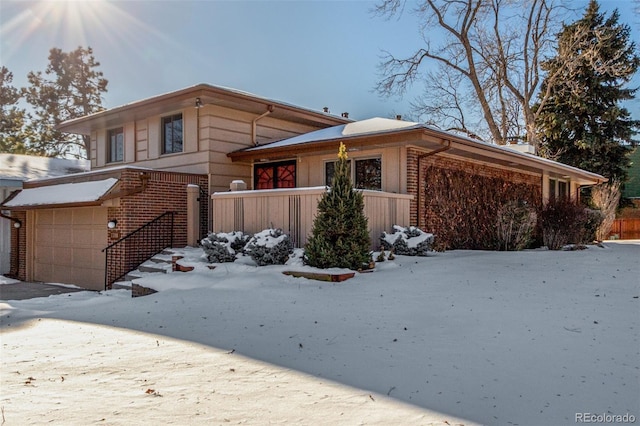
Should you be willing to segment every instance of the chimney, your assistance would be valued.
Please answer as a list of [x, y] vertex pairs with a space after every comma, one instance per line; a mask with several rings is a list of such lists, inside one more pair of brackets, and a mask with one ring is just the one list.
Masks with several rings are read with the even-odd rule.
[[344, 118], [349, 118], [349, 114], [348, 112], [344, 112], [340, 115]]
[[397, 116], [396, 114], [396, 120], [401, 121], [402, 119], [402, 115], [398, 114]]
[[329, 107], [323, 107], [323, 112], [325, 113], [329, 113]]

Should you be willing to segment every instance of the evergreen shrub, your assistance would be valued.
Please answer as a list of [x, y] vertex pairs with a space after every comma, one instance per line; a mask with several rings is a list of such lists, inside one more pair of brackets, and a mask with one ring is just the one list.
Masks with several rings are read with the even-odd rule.
[[236, 259], [236, 255], [242, 252], [249, 238], [249, 236], [240, 231], [236, 231], [228, 233], [211, 233], [206, 238], [202, 239], [200, 243], [210, 263], [217, 263], [232, 262]]
[[288, 235], [284, 233], [281, 229], [267, 229], [254, 235], [245, 246], [244, 250], [245, 254], [249, 255], [259, 266], [272, 265], [281, 265], [286, 263], [293, 251], [293, 245]]
[[362, 193], [354, 188], [351, 180], [347, 158], [346, 147], [341, 143], [336, 164], [334, 177], [330, 188], [323, 195], [318, 204], [318, 211], [313, 223], [312, 233], [305, 246], [305, 263], [311, 266], [322, 268], [336, 267], [357, 270], [368, 267], [371, 258], [370, 249], [371, 245], [368, 232], [368, 220], [364, 213], [364, 201]]
[[425, 232], [419, 228], [412, 226], [408, 227], [404, 227], [397, 225], [393, 225], [394, 233], [383, 232], [380, 238], [382, 247], [387, 250], [392, 250], [396, 255], [419, 256], [427, 256], [432, 249], [434, 238], [433, 234]]

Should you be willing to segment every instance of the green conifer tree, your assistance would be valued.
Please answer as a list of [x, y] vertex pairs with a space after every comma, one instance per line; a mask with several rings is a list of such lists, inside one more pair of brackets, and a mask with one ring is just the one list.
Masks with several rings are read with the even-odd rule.
[[541, 65], [553, 79], [546, 78], [542, 86], [541, 96], [548, 91], [551, 95], [541, 108], [536, 125], [541, 137], [541, 155], [600, 174], [610, 179], [625, 182], [629, 163], [628, 154], [636, 142], [633, 138], [640, 127], [640, 121], [632, 118], [628, 110], [621, 105], [622, 101], [634, 99], [637, 89], [626, 87], [640, 65], [640, 60], [628, 26], [620, 23], [617, 9], [608, 17], [600, 13], [597, 1], [591, 0], [582, 19], [564, 27], [558, 38], [558, 54]]
[[314, 220], [312, 234], [305, 247], [305, 263], [311, 266], [323, 268], [336, 267], [357, 270], [368, 264], [370, 260], [370, 241], [368, 231], [368, 221], [364, 213], [364, 202], [362, 193], [354, 189], [350, 176], [350, 169], [345, 145], [341, 143], [335, 168], [335, 172], [331, 187], [322, 197], [318, 204], [318, 213]]

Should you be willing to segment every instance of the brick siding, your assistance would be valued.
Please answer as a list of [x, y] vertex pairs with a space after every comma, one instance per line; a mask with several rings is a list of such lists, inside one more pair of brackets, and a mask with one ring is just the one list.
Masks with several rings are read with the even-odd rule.
[[119, 207], [110, 207], [108, 211], [109, 219], [118, 219], [117, 232], [113, 231], [109, 233], [109, 244], [137, 229], [141, 226], [168, 211], [172, 211], [176, 213], [174, 217], [174, 233], [173, 237], [174, 245], [179, 247], [187, 245], [187, 193], [186, 188], [188, 184], [196, 184], [207, 191], [207, 175], [202, 175], [156, 171], [143, 172], [133, 169], [127, 169], [122, 172], [120, 179], [120, 190], [125, 191], [141, 187], [142, 182], [140, 178], [142, 172], [148, 176], [147, 185], [144, 191], [121, 198]]
[[[458, 170], [475, 176], [498, 179], [513, 184], [524, 184], [530, 186], [532, 190], [531, 197], [537, 199], [541, 197], [542, 189], [542, 176], [502, 168], [482, 163], [450, 157], [443, 153], [424, 157], [419, 162], [420, 151], [409, 149], [407, 155], [407, 192], [415, 196], [411, 202], [410, 215], [410, 223], [415, 226], [421, 225], [429, 232], [438, 233], [438, 229], [431, 229], [430, 224], [436, 222], [432, 219], [437, 213], [426, 208], [426, 200], [429, 195], [424, 193], [424, 188], [427, 170], [432, 167], [451, 170]], [[418, 198], [418, 183], [419, 175], [423, 180], [420, 185], [421, 194]], [[422, 168], [420, 172], [418, 168], [418, 162]], [[463, 204], [467, 200], [458, 200]]]
[[23, 281], [26, 280], [26, 236], [27, 226], [26, 211], [16, 211], [11, 212], [11, 216], [21, 221], [21, 228], [15, 228], [11, 223], [11, 244], [10, 267], [10, 273], [6, 275], [11, 278], [18, 279]]
[[[118, 207], [108, 207], [108, 220], [117, 219], [117, 225], [115, 229], [108, 232], [107, 245], [112, 243], [134, 231], [141, 226], [168, 211], [175, 211], [173, 242], [175, 246], [181, 247], [187, 245], [187, 193], [186, 188], [188, 184], [198, 185], [208, 193], [208, 179], [206, 175], [156, 171], [142, 171], [138, 169], [125, 169], [120, 172], [120, 180], [119, 191], [126, 191], [139, 189], [142, 185], [141, 174], [148, 177], [146, 187], [143, 191], [121, 197]], [[34, 226], [26, 222], [26, 211], [12, 211], [12, 216], [22, 221], [22, 227], [18, 229], [12, 227], [11, 234], [11, 272], [14, 277], [21, 280], [26, 280], [26, 234], [27, 226]], [[124, 258], [127, 250], [138, 250], [144, 252], [146, 247], [137, 246], [116, 248], [115, 261]], [[74, 177], [75, 181], [83, 178]]]

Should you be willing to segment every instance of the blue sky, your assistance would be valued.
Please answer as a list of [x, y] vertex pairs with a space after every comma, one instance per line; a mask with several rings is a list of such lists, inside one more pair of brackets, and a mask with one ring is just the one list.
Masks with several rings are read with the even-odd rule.
[[[0, 0], [0, 60], [14, 75], [14, 85], [25, 85], [28, 71], [45, 70], [49, 48], [57, 47], [69, 52], [79, 46], [91, 46], [109, 84], [103, 104], [108, 108], [201, 83], [207, 83], [231, 87], [275, 99], [318, 110], [326, 106], [335, 114], [348, 111], [351, 118], [363, 119], [375, 116], [389, 117], [397, 114], [410, 115], [410, 103], [423, 89], [418, 84], [402, 98], [382, 98], [373, 91], [378, 75], [377, 67], [383, 49], [399, 56], [406, 55], [420, 46], [419, 25], [413, 16], [405, 13], [401, 19], [385, 19], [371, 14], [375, 1], [108, 1], [22, 1]], [[600, 0], [602, 10], [608, 11], [619, 8], [623, 21], [631, 26], [636, 40], [640, 41], [640, 16], [633, 13], [631, 0]], [[636, 119], [640, 119], [640, 100], [626, 105]], [[572, 0], [572, 7], [583, 7], [588, 0]], [[640, 86], [640, 77], [635, 77], [634, 86]]]

